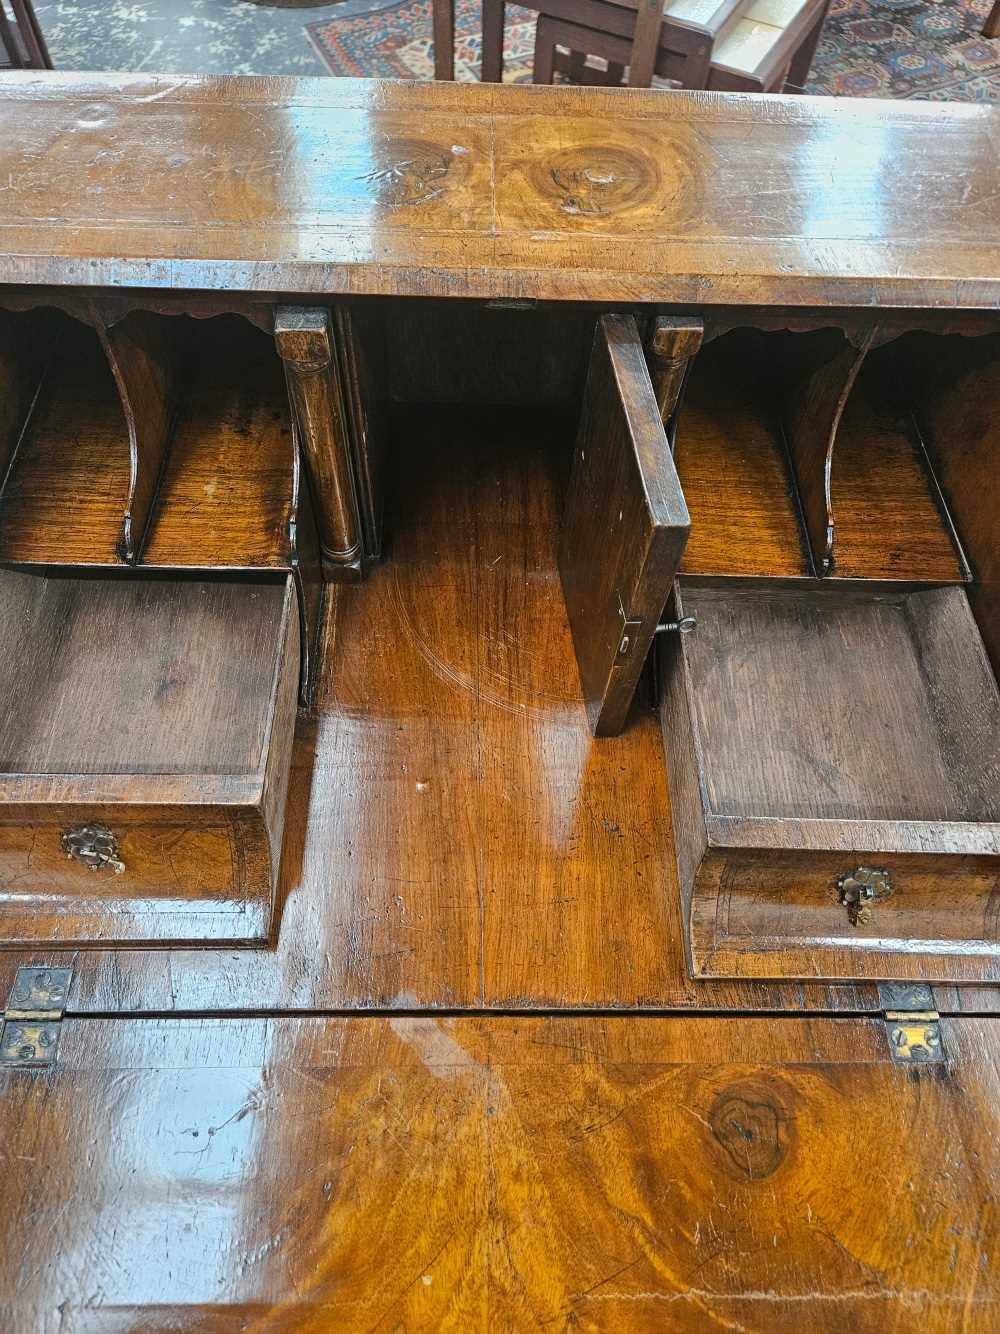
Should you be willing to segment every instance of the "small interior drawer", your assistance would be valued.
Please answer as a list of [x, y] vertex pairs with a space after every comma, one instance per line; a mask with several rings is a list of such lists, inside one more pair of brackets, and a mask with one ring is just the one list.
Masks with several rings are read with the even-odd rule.
[[6, 647], [0, 667], [0, 945], [59, 940], [63, 944], [266, 942], [270, 936], [295, 715], [299, 664], [299, 610], [291, 576], [240, 581], [125, 576], [63, 577], [7, 571], [0, 574], [0, 630]]
[[662, 718], [690, 960], [695, 976], [816, 977], [891, 977], [982, 982], [1000, 976], [1000, 931], [995, 906], [1000, 880], [1000, 697], [963, 587], [906, 591], [867, 583], [833, 588], [818, 581], [706, 581], [681, 577], [677, 588], [678, 613], [698, 619], [694, 633], [673, 638], [663, 657]]

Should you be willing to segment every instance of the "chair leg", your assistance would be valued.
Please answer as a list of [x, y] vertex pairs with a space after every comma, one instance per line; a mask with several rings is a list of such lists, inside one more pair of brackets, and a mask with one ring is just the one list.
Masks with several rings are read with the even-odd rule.
[[23, 68], [24, 62], [20, 44], [4, 8], [3, 0], [0, 0], [0, 47], [4, 52], [11, 68]]
[[29, 67], [52, 70], [53, 65], [45, 40], [31, 4], [31, 0], [10, 0], [14, 16], [19, 28], [23, 44], [27, 51]]
[[808, 80], [812, 63], [821, 37], [829, 6], [827, 3], [823, 8], [813, 28], [793, 56], [783, 90], [791, 93], [802, 93]]
[[630, 87], [649, 88], [656, 68], [662, 22], [662, 0], [639, 0], [636, 16], [633, 42], [629, 62], [628, 83]]
[[535, 37], [532, 81], [536, 84], [552, 85], [554, 78], [556, 44], [549, 34], [545, 16], [539, 13]]
[[454, 0], [432, 0], [433, 43], [434, 53], [434, 76], [436, 80], [453, 81], [455, 77], [454, 58]]
[[486, 82], [501, 82], [503, 69], [503, 48], [505, 13], [505, 0], [483, 0], [482, 9], [482, 48], [481, 81]]
[[993, 38], [1000, 37], [1000, 0], [995, 0], [994, 4], [982, 30], [982, 35], [988, 38]]

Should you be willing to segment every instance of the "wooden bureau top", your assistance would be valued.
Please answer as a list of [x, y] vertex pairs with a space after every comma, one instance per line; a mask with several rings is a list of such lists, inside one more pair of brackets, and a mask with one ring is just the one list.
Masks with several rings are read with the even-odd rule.
[[22, 72], [0, 80], [0, 283], [321, 294], [344, 293], [694, 303], [991, 308], [1000, 305], [1000, 108], [978, 105], [620, 90], [253, 77], [191, 78]]

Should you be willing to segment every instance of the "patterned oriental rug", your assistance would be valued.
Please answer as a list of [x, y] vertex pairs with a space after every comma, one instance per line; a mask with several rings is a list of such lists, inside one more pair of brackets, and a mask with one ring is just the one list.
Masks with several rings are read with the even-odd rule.
[[[991, 0], [833, 0], [807, 92], [819, 94], [948, 100], [1000, 100], [1000, 40], [988, 40], [980, 34]], [[307, 35], [332, 74], [429, 80], [433, 74], [430, 0], [408, 0], [378, 7], [350, 0], [334, 16], [306, 24]], [[535, 13], [510, 5], [507, 12], [505, 78], [521, 82], [531, 81]], [[456, 77], [460, 80], [479, 79], [481, 10], [479, 0], [456, 0]]]

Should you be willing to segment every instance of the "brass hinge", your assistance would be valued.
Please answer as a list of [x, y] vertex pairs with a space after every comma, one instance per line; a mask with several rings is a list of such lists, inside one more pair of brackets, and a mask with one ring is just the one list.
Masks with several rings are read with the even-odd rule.
[[55, 1063], [61, 1024], [72, 977], [72, 967], [49, 967], [42, 965], [19, 966], [4, 1012], [0, 1034], [0, 1066], [47, 1066]]
[[879, 998], [883, 1010], [890, 1050], [894, 1060], [909, 1064], [942, 1062], [946, 1059], [943, 1044], [938, 1013], [934, 1007], [934, 997], [930, 985], [897, 982], [879, 984]]

